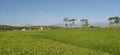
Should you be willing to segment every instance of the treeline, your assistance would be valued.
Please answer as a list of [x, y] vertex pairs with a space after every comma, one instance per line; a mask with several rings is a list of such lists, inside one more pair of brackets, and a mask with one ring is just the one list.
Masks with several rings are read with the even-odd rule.
[[56, 26], [16, 26], [4, 25], [0, 25], [0, 31], [13, 31], [25, 29], [26, 30], [38, 30], [42, 28], [43, 30], [54, 29], [58, 29], [62, 27]]
[[15, 27], [7, 25], [0, 25], [0, 31], [8, 30], [12, 30], [16, 28]]
[[[108, 19], [110, 27], [111, 26], [118, 26], [120, 23], [120, 17], [116, 16], [112, 17], [109, 17]], [[75, 26], [75, 21], [76, 21], [78, 20], [71, 18], [73, 19], [71, 19], [67, 17], [66, 16], [63, 20], [64, 23], [66, 27], [70, 27]], [[79, 20], [82, 25], [82, 27], [95, 27], [89, 24], [89, 20], [85, 18], [86, 19], [81, 19]]]

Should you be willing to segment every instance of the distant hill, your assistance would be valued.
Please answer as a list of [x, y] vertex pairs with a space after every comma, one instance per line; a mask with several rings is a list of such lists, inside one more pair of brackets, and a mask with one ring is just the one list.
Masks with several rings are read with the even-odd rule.
[[32, 26], [34, 25], [28, 24], [23, 25], [26, 26]]

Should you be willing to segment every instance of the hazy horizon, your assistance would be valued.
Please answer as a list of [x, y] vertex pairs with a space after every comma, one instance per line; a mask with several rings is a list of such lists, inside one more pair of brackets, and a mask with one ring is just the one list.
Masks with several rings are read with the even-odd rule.
[[90, 24], [91, 23], [102, 22], [108, 22], [108, 18], [112, 16], [120, 16], [120, 10], [119, 12], [120, 8], [119, 6], [120, 4], [120, 0], [0, 0], [0, 24], [14, 25], [19, 26], [28, 24], [35, 25], [51, 25], [60, 23], [64, 23], [63, 22], [64, 17], [73, 18], [77, 20], [76, 23], [80, 23], [80, 21], [78, 20], [85, 18], [89, 19]]

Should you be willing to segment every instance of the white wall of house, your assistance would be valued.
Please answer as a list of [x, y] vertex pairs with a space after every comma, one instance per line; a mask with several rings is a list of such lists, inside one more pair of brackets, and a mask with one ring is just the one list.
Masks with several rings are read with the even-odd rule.
[[39, 28], [42, 30], [43, 30], [43, 27]]
[[45, 30], [43, 29], [45, 28], [41, 27], [37, 30]]
[[22, 31], [25, 31], [27, 29], [22, 29]]

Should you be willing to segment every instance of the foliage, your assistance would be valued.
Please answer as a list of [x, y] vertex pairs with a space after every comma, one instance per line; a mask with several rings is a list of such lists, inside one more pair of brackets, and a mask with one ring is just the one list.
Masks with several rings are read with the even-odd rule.
[[68, 27], [69, 18], [65, 17], [63, 21], [64, 22], [66, 27]]
[[109, 17], [108, 21], [109, 20], [110, 21], [110, 25], [116, 24], [117, 26], [120, 22], [120, 18], [117, 16], [113, 17]]
[[[75, 23], [76, 19], [70, 19], [66, 17], [63, 19], [63, 22], [65, 22], [65, 25], [66, 27], [71, 26], [69, 27], [74, 26], [75, 26]], [[69, 23], [69, 24], [68, 25], [68, 23]]]
[[70, 19], [69, 22], [70, 22], [70, 26], [75, 26], [75, 23], [76, 19]]
[[84, 27], [88, 27], [89, 26], [88, 19], [82, 19], [80, 20], [82, 23], [83, 28]]
[[0, 31], [12, 31], [17, 30], [15, 31], [24, 29], [29, 30], [38, 30], [42, 27], [45, 29], [43, 30], [54, 29], [59, 29], [63, 27], [55, 26], [16, 26], [4, 25], [0, 25]]

